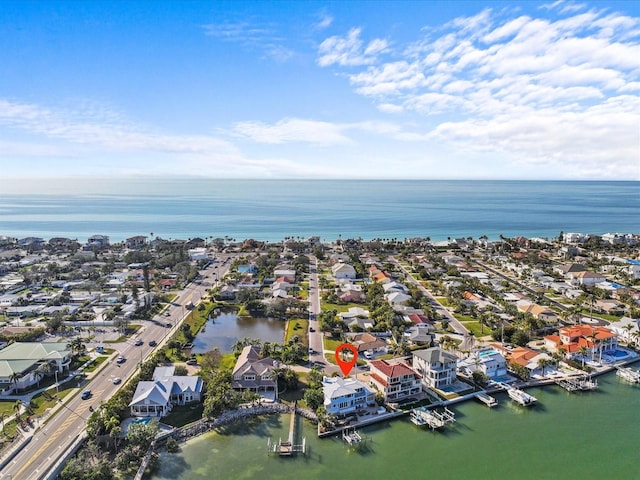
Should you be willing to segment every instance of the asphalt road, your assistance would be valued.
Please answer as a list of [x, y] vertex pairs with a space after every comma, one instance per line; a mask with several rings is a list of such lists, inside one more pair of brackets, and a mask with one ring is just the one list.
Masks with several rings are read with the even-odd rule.
[[[101, 401], [106, 401], [120, 388], [135, 371], [139, 362], [143, 361], [155, 349], [162, 345], [188, 312], [185, 305], [192, 301], [195, 306], [211, 287], [227, 273], [230, 267], [232, 254], [222, 254], [217, 256], [220, 260], [201, 272], [203, 279], [188, 285], [169, 306], [164, 312], [150, 320], [142, 322], [143, 326], [136, 335], [125, 342], [109, 345], [118, 351], [108, 361], [107, 365], [85, 383], [79, 385], [73, 397], [67, 396], [57, 412], [51, 417], [36, 432], [31, 441], [0, 473], [0, 479], [25, 480], [39, 480], [52, 470], [55, 464], [84, 430], [90, 413], [89, 407], [98, 408]], [[93, 395], [87, 400], [81, 400], [80, 391], [90, 389]], [[121, 364], [115, 363], [119, 353], [127, 360]], [[122, 383], [118, 385], [113, 384], [113, 377], [122, 378]], [[145, 342], [140, 346], [135, 346], [134, 342], [138, 338]], [[156, 340], [158, 347], [149, 346], [150, 340]]]

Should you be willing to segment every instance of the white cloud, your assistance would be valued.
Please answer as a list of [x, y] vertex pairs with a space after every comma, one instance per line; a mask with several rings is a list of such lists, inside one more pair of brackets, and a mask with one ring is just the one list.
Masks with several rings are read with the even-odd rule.
[[355, 66], [371, 64], [376, 60], [378, 55], [388, 50], [388, 44], [386, 40], [382, 39], [374, 39], [365, 47], [363, 42], [360, 38], [361, 28], [353, 28], [349, 32], [346, 37], [334, 36], [325, 39], [320, 45], [318, 51], [319, 55], [318, 62], [319, 66], [329, 66], [335, 64], [343, 66]]
[[[355, 92], [372, 99], [382, 113], [416, 113], [440, 122], [427, 137], [432, 140], [446, 141], [466, 150], [493, 151], [518, 163], [536, 162], [562, 168], [563, 163], [575, 170], [573, 176], [580, 177], [598, 169], [640, 179], [638, 164], [638, 146], [640, 142], [640, 108], [636, 96], [640, 82], [640, 19], [567, 2], [556, 2], [542, 8], [547, 11], [541, 16], [523, 15], [508, 9], [496, 12], [486, 8], [474, 16], [457, 18], [443, 27], [423, 29], [422, 36], [401, 50], [387, 51], [390, 61], [380, 62], [378, 58], [362, 59], [363, 46], [359, 39], [360, 30], [354, 28], [347, 39], [329, 38], [331, 47], [319, 51], [322, 66], [334, 64], [359, 68], [345, 73]], [[414, 139], [425, 138], [422, 133], [405, 133], [401, 137]], [[344, 43], [344, 48], [337, 48], [339, 39]], [[334, 56], [324, 57], [329, 50]], [[613, 162], [618, 168], [608, 168]]]
[[202, 26], [205, 35], [216, 38], [222, 41], [238, 44], [247, 50], [258, 51], [263, 53], [263, 55], [279, 62], [283, 62], [294, 56], [294, 51], [287, 46], [285, 38], [278, 33], [278, 29], [276, 25], [267, 22], [259, 23], [247, 21], [240, 22], [227, 22], [206, 24]]
[[327, 28], [333, 24], [334, 18], [328, 14], [324, 13], [323, 15], [322, 13], [320, 20], [316, 23], [315, 27], [318, 29], [323, 29]]
[[239, 135], [260, 143], [279, 144], [297, 142], [301, 142], [319, 145], [332, 145], [349, 143], [350, 141], [342, 132], [343, 128], [335, 124], [327, 122], [318, 121], [295, 118], [291, 118], [281, 120], [274, 124], [268, 124], [261, 122], [254, 122], [250, 121], [237, 123], [234, 125], [233, 132]]

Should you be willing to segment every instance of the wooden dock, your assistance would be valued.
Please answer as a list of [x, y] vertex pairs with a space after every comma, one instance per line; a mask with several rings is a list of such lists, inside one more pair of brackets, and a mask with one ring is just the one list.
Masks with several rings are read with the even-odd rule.
[[482, 403], [491, 408], [498, 405], [498, 401], [493, 397], [489, 395], [485, 392], [479, 392], [475, 394], [475, 398], [482, 402]]
[[556, 384], [560, 386], [566, 390], [570, 392], [580, 391], [595, 390], [598, 385], [597, 380], [593, 380], [590, 376], [585, 376], [578, 377], [569, 377], [556, 380]]
[[423, 407], [412, 409], [409, 417], [413, 423], [419, 426], [425, 426], [425, 425], [434, 430], [443, 428], [449, 423], [455, 422], [455, 414], [450, 410], [445, 407], [444, 411], [440, 412], [433, 410], [429, 410]]
[[297, 403], [294, 402], [291, 412], [289, 431], [287, 440], [283, 442], [281, 438], [279, 439], [278, 443], [272, 443], [271, 437], [268, 439], [267, 448], [268, 454], [276, 454], [280, 456], [292, 456], [298, 453], [306, 454], [306, 438], [302, 437], [302, 444], [295, 444], [296, 416], [296, 407]]

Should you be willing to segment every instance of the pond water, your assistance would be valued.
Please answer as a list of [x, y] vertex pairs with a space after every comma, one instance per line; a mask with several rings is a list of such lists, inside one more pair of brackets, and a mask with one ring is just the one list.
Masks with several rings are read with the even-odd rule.
[[264, 341], [283, 343], [286, 322], [276, 319], [248, 317], [239, 317], [235, 311], [214, 310], [206, 323], [193, 341], [192, 353], [204, 353], [218, 347], [221, 353], [230, 353], [235, 342], [246, 337], [260, 339]]

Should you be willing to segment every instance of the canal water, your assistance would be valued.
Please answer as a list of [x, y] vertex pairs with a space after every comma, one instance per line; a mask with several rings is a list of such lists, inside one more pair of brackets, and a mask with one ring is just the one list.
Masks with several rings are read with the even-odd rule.
[[282, 343], [284, 338], [285, 322], [281, 320], [265, 318], [239, 317], [235, 311], [225, 311], [217, 308], [211, 315], [209, 319], [193, 341], [192, 353], [204, 353], [217, 348], [223, 353], [230, 353], [235, 342], [245, 337], [261, 339], [263, 341]]
[[360, 452], [349, 450], [339, 438], [318, 439], [313, 425], [305, 422], [303, 429], [309, 455], [292, 458], [280, 458], [267, 455], [267, 439], [287, 438], [289, 415], [269, 416], [237, 423], [220, 432], [210, 433], [188, 441], [178, 454], [161, 454], [161, 471], [152, 480], [169, 480], [230, 479], [239, 480], [365, 478], [371, 480], [420, 479], [519, 479], [640, 479], [640, 387], [624, 383], [612, 373], [598, 378], [600, 388], [593, 392], [569, 393], [555, 386], [527, 390], [539, 399], [539, 404], [532, 408], [518, 407], [504, 394], [497, 395], [500, 405], [492, 410], [472, 400], [454, 407], [457, 422], [441, 433], [417, 428], [405, 417], [365, 428], [360, 431], [368, 440], [367, 448]]

